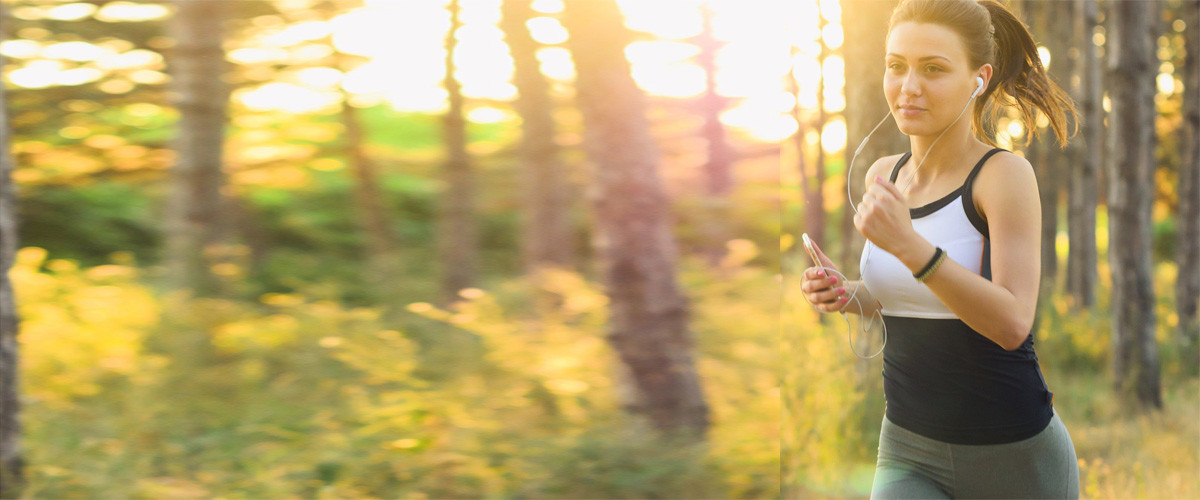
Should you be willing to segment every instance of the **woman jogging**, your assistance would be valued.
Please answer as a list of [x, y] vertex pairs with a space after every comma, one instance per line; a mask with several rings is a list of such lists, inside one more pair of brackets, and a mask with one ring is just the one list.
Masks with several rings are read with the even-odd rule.
[[[1026, 130], [1036, 130], [1035, 112], [1043, 112], [1061, 145], [1066, 144], [1068, 116], [1075, 113], [1072, 101], [1045, 73], [1029, 30], [1003, 5], [992, 0], [903, 0], [893, 13], [888, 31], [883, 81], [891, 116], [910, 141], [910, 152], [878, 159], [866, 172], [867, 191], [856, 207], [855, 227], [865, 238], [861, 281], [844, 282], [833, 263], [817, 248], [821, 265], [805, 270], [802, 291], [816, 310], [867, 315], [882, 314], [887, 333], [883, 372], [886, 407], [871, 498], [1078, 498], [1078, 460], [1069, 433], [1052, 406], [1053, 398], [1041, 374], [1031, 335], [1039, 287], [1041, 209], [1035, 175], [1026, 159], [994, 146], [994, 116], [1008, 105], [1020, 111]], [[959, 120], [970, 105], [971, 119]]]

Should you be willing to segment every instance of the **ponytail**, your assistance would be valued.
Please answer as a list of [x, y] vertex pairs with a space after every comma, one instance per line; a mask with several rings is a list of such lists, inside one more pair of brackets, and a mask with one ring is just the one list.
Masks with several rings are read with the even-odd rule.
[[[1068, 116], [1076, 117], [1074, 102], [1066, 92], [1050, 78], [1040, 60], [1036, 45], [1027, 27], [1007, 8], [995, 0], [979, 0], [979, 4], [986, 8], [990, 15], [995, 41], [994, 64], [995, 71], [991, 83], [977, 103], [973, 118], [973, 127], [987, 138], [995, 137], [995, 121], [983, 119], [985, 114], [992, 115], [998, 113], [1003, 105], [1016, 106], [1025, 124], [1025, 144], [1029, 140], [1031, 132], [1037, 135], [1036, 110], [1040, 110], [1046, 117], [1061, 147], [1065, 147], [1068, 138], [1078, 132], [1078, 122], [1073, 119], [1069, 120], [1072, 125], [1071, 132], [1067, 132]], [[988, 96], [998, 92], [997, 101], [989, 101]]]

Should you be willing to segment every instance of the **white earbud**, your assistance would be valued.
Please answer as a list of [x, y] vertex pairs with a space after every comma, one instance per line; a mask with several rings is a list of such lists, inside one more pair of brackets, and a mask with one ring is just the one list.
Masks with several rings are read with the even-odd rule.
[[985, 88], [985, 83], [982, 77], [976, 77], [977, 87], [971, 96], [973, 98], [977, 97]]

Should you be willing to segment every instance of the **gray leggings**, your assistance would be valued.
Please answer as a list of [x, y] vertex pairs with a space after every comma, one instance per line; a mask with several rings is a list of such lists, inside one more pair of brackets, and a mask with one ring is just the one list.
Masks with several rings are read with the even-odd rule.
[[876, 472], [870, 499], [1025, 498], [1062, 498], [1077, 499], [1079, 495], [1079, 471], [1073, 443], [1063, 422], [1055, 412], [1049, 425], [1035, 436], [1017, 442], [994, 445], [958, 445], [931, 439], [897, 426], [885, 417], [882, 424]]

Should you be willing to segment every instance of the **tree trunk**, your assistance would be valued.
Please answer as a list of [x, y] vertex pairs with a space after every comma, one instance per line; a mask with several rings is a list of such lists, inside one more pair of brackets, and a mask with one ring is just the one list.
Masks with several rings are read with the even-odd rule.
[[551, 98], [548, 81], [541, 71], [536, 55], [538, 46], [527, 30], [526, 23], [533, 15], [532, 0], [504, 0], [502, 20], [500, 24], [514, 61], [514, 82], [519, 92], [515, 105], [522, 122], [522, 131], [520, 151], [522, 162], [521, 172], [522, 216], [521, 244], [523, 268], [528, 275], [535, 275], [538, 269], [546, 266], [575, 267], [571, 228], [569, 218], [573, 187], [568, 181], [565, 166], [560, 156], [560, 147], [556, 140], [557, 132], [553, 114], [554, 104]]
[[1141, 408], [1158, 408], [1162, 406], [1158, 349], [1155, 339], [1155, 306], [1151, 264], [1151, 206], [1153, 201], [1155, 89], [1157, 66], [1152, 33], [1154, 6], [1148, 2], [1114, 2], [1112, 9], [1108, 64], [1113, 100], [1110, 126], [1111, 156], [1108, 163], [1109, 175], [1108, 204], [1109, 230], [1109, 254], [1112, 272], [1113, 348], [1114, 388], [1123, 398]]
[[[341, 116], [345, 131], [343, 146], [355, 179], [355, 200], [362, 218], [366, 245], [368, 267], [367, 280], [371, 285], [372, 292], [384, 299], [393, 295], [391, 291], [403, 277], [399, 267], [400, 259], [397, 253], [397, 238], [392, 228], [392, 219], [383, 201], [384, 196], [380, 187], [376, 165], [366, 153], [364, 145], [365, 141], [361, 118], [357, 108], [352, 105], [350, 93], [341, 88], [342, 99]], [[345, 56], [335, 50], [333, 64], [339, 71], [348, 72]]]
[[250, 203], [244, 198], [239, 195], [227, 199], [228, 203], [229, 217], [235, 227], [234, 232], [248, 248], [247, 274], [251, 276], [261, 276], [265, 269], [266, 264], [273, 246], [267, 230], [257, 219]]
[[219, 291], [220, 282], [211, 270], [223, 232], [220, 214], [222, 210], [223, 160], [222, 156], [229, 89], [222, 79], [226, 66], [222, 43], [222, 23], [229, 3], [223, 0], [203, 1], [175, 0], [176, 10], [168, 25], [176, 42], [168, 58], [174, 104], [180, 114], [177, 136], [172, 142], [178, 158], [171, 169], [171, 190], [166, 215], [167, 285], [171, 288], [188, 288], [198, 295], [213, 295]]
[[[816, 156], [812, 172], [804, 171], [800, 172], [801, 189], [804, 196], [804, 229], [819, 245], [827, 242], [826, 231], [826, 216], [824, 207], [823, 186], [826, 168], [825, 151], [823, 140], [818, 140], [816, 147]], [[817, 115], [815, 127], [821, 137], [828, 120], [824, 99], [826, 78], [823, 71], [825, 62], [829, 56], [829, 50], [822, 37], [818, 41], [820, 49], [818, 60], [821, 70], [818, 80], [817, 103]], [[818, 25], [822, 31], [828, 22], [821, 16]]]
[[[1060, 165], [1069, 165], [1067, 155], [1056, 146], [1050, 128], [1044, 128], [1040, 137], [1030, 144], [1029, 155], [1037, 177], [1042, 210], [1041, 233], [1041, 291], [1038, 302], [1046, 302], [1055, 290], [1058, 271], [1056, 240], [1058, 229], [1058, 204], [1060, 188]], [[1066, 3], [1057, 2], [1027, 2], [1026, 7], [1033, 32], [1052, 53], [1049, 75], [1061, 84], [1062, 69], [1066, 66], [1065, 47], [1059, 43], [1059, 32], [1064, 23], [1050, 22], [1051, 18], [1059, 16], [1058, 7]], [[1027, 125], [1036, 128], [1036, 123]]]
[[[340, 115], [345, 132], [343, 150], [355, 181], [355, 204], [362, 221], [362, 231], [365, 242], [365, 259], [364, 282], [369, 283], [370, 293], [381, 301], [393, 296], [392, 290], [402, 277], [397, 249], [397, 238], [392, 228], [392, 221], [383, 201], [384, 197], [378, 179], [377, 167], [365, 151], [365, 136], [359, 111], [351, 103], [351, 94], [339, 86], [342, 102]], [[344, 74], [352, 70], [351, 57], [337, 50], [330, 35], [326, 40], [332, 51], [328, 59], [312, 63], [330, 66]], [[316, 5], [316, 10], [324, 22], [331, 22], [342, 10], [336, 0], [327, 0]], [[285, 20], [299, 22], [292, 18], [284, 11]]]
[[[843, 112], [847, 127], [847, 139], [844, 155], [848, 182], [853, 188], [853, 200], [858, 201], [866, 189], [865, 179], [868, 168], [879, 158], [909, 150], [908, 138], [898, 130], [890, 115], [882, 84], [888, 20], [897, 3], [893, 0], [842, 0], [842, 22], [844, 42], [841, 49], [845, 60], [845, 88], [846, 106]], [[866, 407], [859, 425], [864, 435], [878, 429], [879, 416], [883, 409], [883, 381], [879, 374], [881, 360], [876, 359], [855, 359], [856, 385], [868, 395], [860, 403]], [[841, 229], [840, 267], [847, 276], [859, 276], [858, 264], [865, 241], [853, 225], [853, 211], [848, 198], [842, 206]], [[866, 353], [875, 352], [882, 343], [883, 335], [866, 335], [863, 342], [856, 341], [856, 349]], [[877, 124], [886, 117], [888, 123], [883, 123], [855, 158], [855, 150]], [[840, 196], [847, 196], [842, 188]]]
[[[17, 499], [24, 482], [23, 464], [20, 439], [21, 431], [20, 419], [18, 319], [14, 294], [8, 271], [14, 262], [17, 243], [16, 199], [11, 174], [13, 166], [10, 150], [11, 135], [8, 125], [6, 86], [0, 84], [0, 499]], [[7, 40], [7, 33], [4, 29], [8, 24], [7, 7], [0, 3], [0, 41]], [[4, 58], [0, 55], [0, 67]]]
[[[364, 134], [358, 110], [349, 102], [351, 95], [343, 89], [342, 93], [343, 99], [341, 113], [342, 122], [345, 127], [344, 146], [355, 180], [355, 200], [363, 221], [363, 229], [366, 239], [368, 281], [372, 284], [372, 292], [384, 298], [391, 296], [390, 290], [401, 278], [395, 235], [388, 210], [384, 205], [375, 165], [364, 151]], [[334, 55], [339, 61], [336, 67], [342, 68], [341, 57]]]
[[1200, 55], [1200, 0], [1184, 0], [1181, 17], [1186, 23], [1185, 36], [1186, 57], [1183, 70], [1183, 125], [1181, 129], [1182, 162], [1179, 169], [1179, 198], [1177, 262], [1179, 266], [1176, 286], [1177, 312], [1179, 319], [1178, 334], [1182, 352], [1186, 353], [1190, 371], [1194, 373], [1200, 362], [1197, 351], [1200, 346], [1200, 319], [1196, 316], [1200, 305], [1200, 66], [1196, 63]]
[[634, 382], [638, 401], [629, 409], [634, 415], [645, 416], [658, 431], [679, 431], [701, 440], [709, 425], [709, 413], [692, 357], [693, 342], [688, 327], [689, 307], [676, 279], [677, 248], [672, 236], [670, 206], [659, 172], [658, 155], [645, 115], [645, 98], [630, 76], [630, 66], [622, 52], [631, 39], [614, 0], [565, 2], [564, 22], [570, 34], [568, 44], [577, 72], [577, 100], [584, 119], [586, 146], [593, 165], [595, 189], [590, 191], [596, 227], [594, 244], [610, 302], [609, 340]]
[[466, 149], [467, 139], [466, 122], [464, 116], [464, 102], [460, 84], [454, 75], [455, 66], [453, 61], [457, 43], [454, 36], [461, 24], [459, 17], [459, 0], [451, 0], [449, 7], [451, 14], [451, 27], [446, 38], [446, 73], [444, 82], [449, 98], [449, 109], [444, 117], [443, 126], [444, 133], [443, 140], [447, 157], [444, 174], [446, 190], [438, 221], [438, 241], [442, 267], [441, 303], [446, 304], [456, 301], [460, 290], [474, 285], [478, 278], [478, 251], [477, 230], [474, 218], [473, 197], [474, 193], [472, 169]]
[[727, 99], [717, 94], [716, 89], [717, 68], [715, 60], [720, 44], [713, 35], [712, 21], [713, 13], [709, 4], [705, 3], [701, 6], [704, 19], [703, 30], [696, 42], [700, 49], [698, 60], [706, 75], [705, 93], [700, 102], [703, 119], [702, 134], [707, 144], [708, 157], [703, 169], [705, 182], [704, 203], [706, 215], [701, 219], [705, 236], [705, 251], [709, 264], [715, 268], [726, 253], [725, 243], [730, 237], [728, 228], [730, 196], [733, 188], [732, 166], [734, 153], [729, 143], [724, 125], [718, 117], [727, 106]]
[[[796, 102], [791, 109], [791, 114], [797, 125], [797, 129], [791, 138], [796, 154], [796, 166], [799, 177], [801, 204], [807, 201], [808, 184], [807, 174], [808, 170], [807, 161], [807, 150], [806, 143], [807, 127], [805, 114], [799, 103], [801, 90], [795, 77], [789, 77], [786, 81], [787, 91], [792, 95]], [[802, 213], [803, 218], [800, 230], [806, 233], [807, 213]], [[798, 53], [793, 46], [790, 56], [793, 62], [797, 57]], [[794, 63], [790, 68], [790, 73], [794, 73], [796, 69]], [[823, 244], [823, 241], [818, 241], [818, 244]]]
[[[867, 170], [873, 162], [882, 157], [909, 150], [909, 142], [893, 123], [884, 123], [871, 138], [851, 166], [855, 150], [876, 124], [890, 113], [882, 86], [887, 24], [891, 13], [897, 4], [897, 0], [842, 0], [842, 23], [845, 41], [842, 47], [845, 63], [845, 87], [846, 107], [844, 112], [847, 128], [847, 144], [843, 159], [851, 176], [847, 180], [853, 188], [855, 202], [861, 197], [866, 187], [864, 181]], [[842, 210], [841, 231], [842, 245], [839, 264], [848, 276], [857, 276], [858, 256], [866, 242], [853, 226], [853, 211], [848, 205]]]
[[1098, 201], [1098, 173], [1103, 140], [1103, 109], [1101, 105], [1100, 66], [1096, 47], [1092, 40], [1094, 28], [1098, 23], [1096, 0], [1075, 0], [1074, 32], [1078, 53], [1075, 72], [1079, 83], [1076, 94], [1079, 105], [1079, 117], [1082, 121], [1081, 136], [1074, 141], [1080, 145], [1079, 154], [1070, 167], [1068, 226], [1070, 244], [1067, 265], [1067, 293], [1072, 296], [1077, 307], [1089, 308], [1095, 303], [1095, 286], [1098, 260], [1096, 241], [1096, 208]]
[[1057, 263], [1056, 240], [1058, 228], [1058, 209], [1059, 177], [1057, 169], [1060, 164], [1061, 152], [1055, 151], [1056, 147], [1051, 144], [1052, 138], [1043, 136], [1031, 144], [1030, 155], [1038, 181], [1040, 201], [1042, 208], [1041, 231], [1041, 290], [1040, 297], [1042, 302], [1048, 299], [1055, 289], [1058, 267]]

